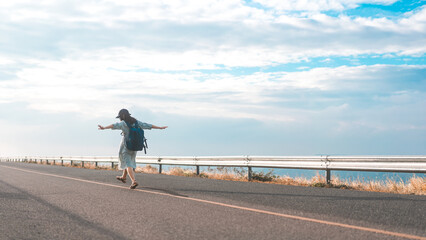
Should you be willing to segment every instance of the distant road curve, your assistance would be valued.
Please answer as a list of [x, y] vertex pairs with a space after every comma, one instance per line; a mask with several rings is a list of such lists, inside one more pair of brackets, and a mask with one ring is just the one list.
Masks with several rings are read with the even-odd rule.
[[128, 185], [117, 182], [114, 177], [120, 172], [83, 169], [20, 163], [2, 162], [0, 168], [0, 233], [7, 239], [45, 239], [66, 238], [81, 239], [190, 239], [194, 238], [211, 239], [388, 239], [426, 239], [426, 196], [401, 195], [332, 189], [301, 187], [180, 177], [155, 174], [136, 174], [141, 186], [135, 190], [129, 190]]

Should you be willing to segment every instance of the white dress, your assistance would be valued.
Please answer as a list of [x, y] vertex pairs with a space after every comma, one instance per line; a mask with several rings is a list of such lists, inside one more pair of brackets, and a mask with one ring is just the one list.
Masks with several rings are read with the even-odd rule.
[[[121, 121], [121, 122], [113, 124], [113, 130], [122, 130], [122, 133], [123, 137], [120, 145], [119, 154], [119, 163], [118, 167], [121, 171], [122, 170], [126, 169], [128, 167], [132, 167], [134, 170], [136, 167], [136, 157], [137, 151], [132, 151], [126, 148], [125, 144], [125, 140], [127, 136], [129, 133], [129, 129], [127, 125], [124, 121]], [[152, 128], [152, 124], [150, 124], [138, 121], [139, 128], [151, 130]]]

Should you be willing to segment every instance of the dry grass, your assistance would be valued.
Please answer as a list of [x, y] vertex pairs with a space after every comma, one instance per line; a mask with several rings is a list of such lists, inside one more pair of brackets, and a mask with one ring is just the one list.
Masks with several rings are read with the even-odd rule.
[[[359, 190], [362, 191], [383, 192], [388, 193], [405, 194], [426, 195], [426, 177], [413, 176], [409, 181], [405, 182], [401, 179], [398, 181], [390, 179], [384, 180], [362, 180], [358, 179], [354, 180], [342, 180], [337, 177], [332, 178], [331, 184], [327, 184], [325, 176], [318, 173], [313, 177], [309, 179], [301, 177], [292, 178], [288, 176], [278, 176], [274, 175], [272, 170], [267, 173], [253, 172], [252, 174], [253, 182], [260, 182], [276, 184], [299, 186], [322, 187], [333, 188]], [[236, 181], [247, 181], [247, 171], [242, 168], [228, 168], [222, 167], [212, 168], [208, 168], [207, 171], [201, 172], [199, 176], [192, 169], [185, 169], [178, 167], [174, 167], [163, 173], [169, 175], [191, 177], [199, 177], [213, 179]], [[137, 167], [134, 171], [141, 173], [158, 174], [158, 169], [149, 165], [142, 167]], [[114, 170], [117, 168], [111, 169], [111, 166], [105, 165], [97, 165], [85, 162], [84, 168], [106, 170]], [[81, 162], [77, 162], [72, 164], [64, 162], [63, 166], [81, 168]], [[54, 165], [61, 165], [61, 163], [57, 161]], [[49, 165], [53, 165], [53, 162], [49, 162]]]
[[407, 194], [426, 195], [426, 178], [418, 177], [413, 175], [409, 181], [405, 182], [403, 180], [395, 181], [397, 180], [388, 179], [385, 181], [356, 182], [350, 184], [354, 186], [354, 188], [365, 191], [386, 192], [390, 193]]
[[203, 172], [199, 174], [204, 176], [203, 177], [211, 179], [223, 180], [234, 181], [247, 181], [246, 172], [246, 171], [238, 169], [239, 168], [229, 168], [219, 167], [214, 169], [209, 167], [206, 172]]
[[[82, 168], [88, 169], [101, 170], [116, 170], [117, 167], [111, 168], [111, 166], [110, 164], [104, 165], [98, 165], [97, 167], [95, 163], [84, 162], [84, 168], [81, 163], [76, 161], [71, 164], [70, 162], [64, 162], [62, 165], [60, 161], [54, 161], [56, 162], [50, 161], [47, 164], [44, 160], [44, 162], [40, 164], [45, 165], [52, 165], [68, 167]], [[34, 163], [36, 162], [32, 162], [30, 163]], [[39, 164], [41, 163], [36, 163]]]
[[[276, 184], [300, 186], [321, 187], [358, 190], [363, 191], [381, 192], [390, 193], [405, 194], [426, 195], [426, 178], [424, 177], [413, 176], [409, 181], [405, 182], [401, 180], [397, 181], [388, 178], [386, 181], [363, 180], [357, 180], [353, 181], [347, 180], [341, 180], [336, 177], [332, 179], [331, 184], [327, 184], [325, 176], [318, 173], [313, 177], [309, 179], [308, 178], [300, 177], [292, 178], [288, 176], [280, 176], [272, 175], [273, 171], [266, 173], [253, 173], [252, 176], [254, 182], [260, 182]], [[200, 174], [207, 178], [216, 179], [238, 181], [247, 181], [247, 175], [246, 171], [235, 168], [219, 168], [216, 170], [209, 170]], [[168, 174], [172, 175], [189, 176], [197, 176], [189, 170], [184, 170], [179, 168], [175, 168]], [[183, 175], [182, 172], [188, 172]]]
[[135, 170], [135, 172], [143, 173], [147, 173], [152, 174], [158, 173], [158, 169], [148, 164], [149, 165], [147, 165], [143, 167], [137, 167]]

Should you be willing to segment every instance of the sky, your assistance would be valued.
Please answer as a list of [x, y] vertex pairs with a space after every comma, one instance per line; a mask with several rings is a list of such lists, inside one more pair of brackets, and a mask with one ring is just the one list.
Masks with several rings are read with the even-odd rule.
[[47, 0], [0, 0], [0, 156], [116, 156], [121, 137], [120, 131], [98, 130], [97, 124], [106, 125], [117, 122], [115, 117], [120, 109], [125, 108], [140, 121], [170, 128], [145, 132], [149, 146], [147, 156], [181, 156], [266, 155], [270, 156], [313, 155], [426, 155], [426, 1], [368, 0], [179, 0], [160, 1], [82, 0], [69, 1]]

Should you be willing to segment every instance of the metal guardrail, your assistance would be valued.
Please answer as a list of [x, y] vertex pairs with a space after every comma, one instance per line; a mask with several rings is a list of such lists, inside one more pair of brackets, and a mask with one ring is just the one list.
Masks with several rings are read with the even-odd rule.
[[[326, 175], [327, 183], [330, 183], [331, 171], [341, 170], [344, 171], [363, 171], [386, 172], [425, 173], [426, 173], [426, 156], [214, 156], [192, 157], [161, 157], [141, 156], [136, 158], [137, 164], [154, 164], [159, 165], [159, 173], [162, 173], [162, 165], [196, 166], [196, 174], [200, 174], [200, 166], [240, 167], [248, 167], [248, 179], [251, 180], [252, 176], [252, 168], [277, 168], [298, 169], [321, 170], [326, 171]], [[118, 161], [117, 157], [104, 156], [66, 157], [39, 157], [25, 156], [27, 157], [0, 158], [0, 161], [39, 162], [51, 162], [55, 163], [60, 161], [63, 166], [64, 162], [79, 162], [84, 167], [84, 162], [94, 162], [97, 167], [99, 163], [111, 163], [112, 168]]]

